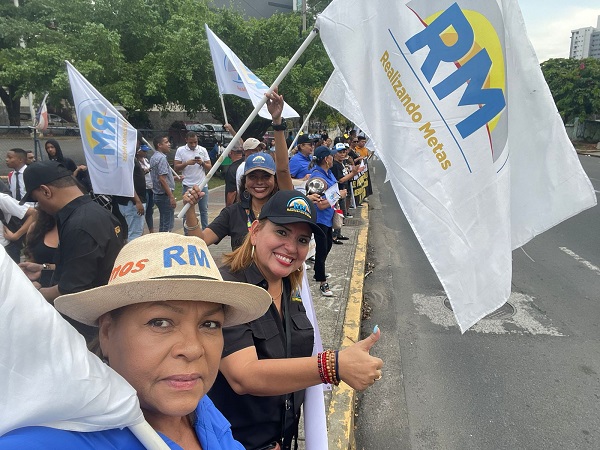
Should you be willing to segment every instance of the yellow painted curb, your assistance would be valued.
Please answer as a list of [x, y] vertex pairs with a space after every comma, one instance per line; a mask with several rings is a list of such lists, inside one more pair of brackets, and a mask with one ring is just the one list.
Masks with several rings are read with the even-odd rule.
[[[367, 252], [368, 228], [368, 207], [366, 203], [360, 211], [363, 224], [358, 231], [358, 235], [354, 261], [349, 288], [348, 298], [342, 334], [342, 344], [340, 350], [360, 341], [360, 328], [362, 312], [364, 272]], [[354, 420], [355, 391], [343, 382], [338, 387], [334, 387], [328, 414], [328, 444], [330, 450], [336, 449], [340, 450], [355, 449]]]

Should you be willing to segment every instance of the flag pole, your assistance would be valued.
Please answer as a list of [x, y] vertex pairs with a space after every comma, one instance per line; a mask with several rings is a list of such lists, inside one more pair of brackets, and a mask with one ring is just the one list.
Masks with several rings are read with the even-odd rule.
[[300, 132], [306, 127], [311, 116], [314, 111], [320, 100], [320, 94], [319, 94], [312, 108], [309, 112], [305, 120], [301, 126], [293, 141], [290, 146], [290, 150], [295, 146], [299, 136]]
[[[209, 181], [228, 155], [231, 149], [236, 145], [243, 134], [257, 115], [260, 110], [266, 103], [267, 97], [263, 96], [250, 115], [242, 125], [238, 131], [222, 153], [206, 176], [204, 180], [198, 187], [202, 190], [207, 185]], [[306, 49], [318, 34], [318, 29], [314, 28], [286, 65], [282, 71], [267, 91], [267, 93], [272, 93], [275, 87], [279, 85]], [[185, 204], [177, 216], [179, 218], [183, 218], [190, 207], [190, 204]]]
[[222, 107], [224, 116], [224, 124], [229, 123], [226, 112], [223, 95], [222, 93], [219, 93]]
[[139, 424], [133, 425], [128, 427], [135, 436], [142, 444], [148, 450], [169, 450], [170, 447], [166, 444], [153, 428], [145, 420]]
[[320, 100], [323, 93], [331, 82], [333, 76], [333, 72], [332, 74], [319, 94], [313, 106], [309, 112], [304, 122], [300, 128], [299, 131], [290, 146], [290, 150], [295, 146], [299, 136], [299, 134], [304, 128], [307, 124], [317, 105]]

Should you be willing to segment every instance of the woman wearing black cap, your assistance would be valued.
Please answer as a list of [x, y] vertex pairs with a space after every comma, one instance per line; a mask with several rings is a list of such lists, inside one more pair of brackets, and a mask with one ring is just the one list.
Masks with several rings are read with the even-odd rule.
[[369, 355], [368, 351], [379, 338], [379, 331], [352, 346], [338, 352], [328, 350], [313, 357], [313, 329], [300, 298], [293, 294], [299, 289], [303, 275], [303, 262], [307, 254], [311, 235], [322, 233], [316, 222], [316, 208], [307, 197], [296, 191], [278, 191], [263, 207], [259, 219], [252, 223], [249, 234], [239, 248], [224, 256], [225, 266], [220, 269], [224, 280], [243, 282], [263, 287], [272, 298], [272, 304], [266, 314], [254, 321], [224, 330], [224, 349], [219, 374], [209, 396], [231, 424], [234, 436], [247, 449], [290, 448], [297, 431], [304, 391], [307, 387], [321, 383], [338, 384], [341, 380], [358, 390], [365, 389], [381, 376], [382, 360]]

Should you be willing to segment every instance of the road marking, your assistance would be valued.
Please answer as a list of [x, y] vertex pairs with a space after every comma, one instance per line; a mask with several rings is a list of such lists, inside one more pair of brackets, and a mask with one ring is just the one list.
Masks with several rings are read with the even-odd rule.
[[[514, 307], [516, 311], [512, 317], [492, 320], [485, 319], [480, 321], [468, 330], [468, 332], [491, 334], [545, 335], [554, 336], [566, 336], [550, 323], [550, 320], [539, 311], [533, 304], [533, 298], [524, 294], [512, 292], [509, 301]], [[426, 316], [435, 324], [447, 329], [458, 328], [454, 315], [444, 304], [445, 296], [428, 296], [421, 294], [413, 294], [413, 301], [419, 314]]]
[[600, 275], [600, 268], [599, 268], [593, 264], [586, 260], [581, 257], [569, 249], [565, 247], [560, 247], [561, 252], [562, 251], [573, 258], [577, 261], [581, 263], [589, 269], [596, 273], [596, 274]]

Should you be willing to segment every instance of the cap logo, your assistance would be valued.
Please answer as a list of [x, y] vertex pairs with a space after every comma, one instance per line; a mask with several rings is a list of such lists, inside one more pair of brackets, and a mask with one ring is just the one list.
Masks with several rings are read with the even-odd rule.
[[263, 163], [263, 165], [266, 161], [264, 157], [259, 155], [253, 158], [253, 162], [256, 163]]
[[288, 201], [286, 210], [287, 212], [298, 213], [302, 214], [306, 216], [310, 219], [312, 219], [311, 211], [310, 207], [304, 198], [300, 197], [294, 197]]

